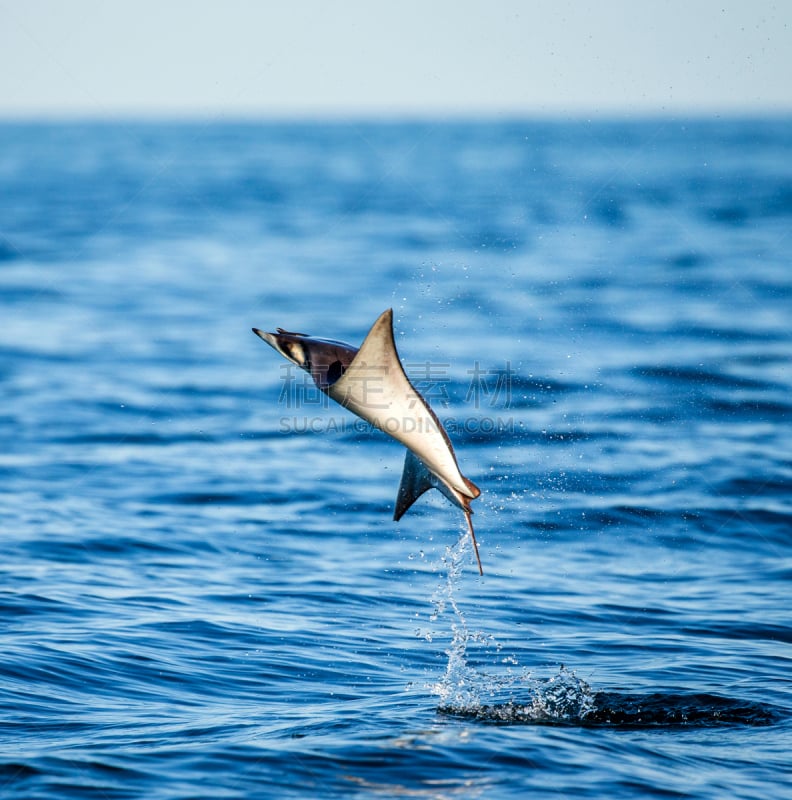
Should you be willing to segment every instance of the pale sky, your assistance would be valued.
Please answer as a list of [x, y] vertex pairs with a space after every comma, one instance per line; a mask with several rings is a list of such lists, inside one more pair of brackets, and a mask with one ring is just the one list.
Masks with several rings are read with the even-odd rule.
[[792, 111], [792, 0], [744, 0], [522, 0], [221, 0], [0, 0], [0, 116], [228, 115], [233, 116], [524, 114], [768, 113]]

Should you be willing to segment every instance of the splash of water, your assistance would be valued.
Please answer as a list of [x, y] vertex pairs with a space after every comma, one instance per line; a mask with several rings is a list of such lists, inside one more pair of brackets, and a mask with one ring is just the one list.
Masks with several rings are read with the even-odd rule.
[[[515, 655], [504, 655], [502, 646], [493, 636], [479, 630], [472, 630], [457, 599], [457, 590], [470, 543], [467, 531], [463, 531], [456, 545], [447, 547], [442, 562], [444, 574], [432, 597], [433, 611], [429, 620], [435, 624], [449, 611], [452, 616], [450, 624], [451, 640], [445, 651], [448, 659], [442, 679], [427, 686], [438, 698], [438, 709], [446, 713], [478, 715], [486, 710], [488, 714], [494, 709], [502, 710], [505, 719], [513, 719], [516, 714], [524, 720], [560, 722], [583, 719], [593, 708], [593, 693], [590, 687], [572, 672], [561, 666], [557, 674], [548, 679], [534, 679], [526, 668], [521, 669]], [[506, 668], [497, 674], [471, 665], [470, 651], [474, 648], [483, 652], [477, 653], [479, 661], [488, 659]], [[433, 630], [422, 634], [429, 642], [435, 637]]]
[[454, 547], [447, 547], [442, 561], [446, 569], [446, 575], [432, 596], [434, 608], [429, 620], [434, 624], [449, 609], [454, 613], [451, 625], [451, 641], [445, 652], [448, 657], [448, 662], [442, 679], [429, 687], [440, 699], [441, 705], [458, 705], [462, 707], [475, 707], [481, 704], [481, 693], [486, 684], [486, 676], [472, 668], [467, 661], [467, 648], [470, 643], [486, 643], [487, 637], [481, 632], [473, 632], [469, 629], [466, 618], [456, 599], [456, 589], [459, 581], [468, 544], [469, 538], [465, 532]]
[[[474, 709], [464, 709], [462, 713], [475, 716], [495, 722], [521, 723], [584, 723], [595, 708], [595, 694], [587, 683], [561, 665], [557, 674], [542, 681], [536, 681], [526, 703], [517, 702], [513, 699], [501, 704], [482, 705]], [[460, 713], [459, 709], [446, 709], [441, 710]]]
[[[588, 684], [562, 665], [550, 678], [537, 679], [525, 668], [521, 669], [515, 656], [503, 656], [502, 647], [493, 636], [471, 629], [457, 598], [457, 591], [471, 540], [464, 529], [456, 545], [447, 549], [442, 561], [444, 575], [432, 596], [433, 610], [429, 620], [435, 624], [448, 612], [451, 616], [451, 640], [445, 651], [448, 661], [441, 679], [427, 686], [438, 698], [438, 711], [444, 714], [475, 719], [496, 724], [538, 724], [625, 727], [755, 725], [770, 725], [782, 717], [770, 706], [712, 695], [683, 693], [638, 695], [615, 692], [595, 692]], [[470, 661], [506, 665], [505, 671], [493, 673], [474, 666]], [[431, 642], [436, 633], [430, 631], [422, 635]]]

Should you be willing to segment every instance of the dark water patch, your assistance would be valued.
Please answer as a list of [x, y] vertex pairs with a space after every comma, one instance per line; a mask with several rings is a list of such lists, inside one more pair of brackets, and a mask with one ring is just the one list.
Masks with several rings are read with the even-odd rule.
[[772, 217], [779, 217], [792, 216], [792, 183], [788, 182], [783, 186], [779, 187], [772, 196], [768, 197], [762, 206], [763, 211], [765, 216]]
[[612, 509], [612, 516], [631, 521], [637, 520], [643, 522], [662, 522], [666, 524], [690, 521], [694, 516], [692, 512], [680, 510], [675, 510], [667, 508], [652, 508], [644, 506], [620, 505], [615, 505]]
[[688, 403], [687, 407], [679, 403], [672, 403], [656, 404], [649, 402], [655, 398], [647, 398], [647, 405], [639, 404], [626, 408], [622, 408], [617, 404], [609, 414], [609, 419], [618, 422], [628, 422], [643, 426], [651, 424], [668, 428], [690, 417], [692, 413]]
[[792, 355], [784, 352], [765, 351], [767, 352], [758, 351], [739, 354], [734, 357], [734, 363], [741, 364], [753, 368], [760, 366], [789, 366], [792, 362]]
[[[51, 301], [64, 298], [62, 293], [50, 287], [41, 287], [21, 285], [0, 285], [0, 293], [3, 299], [3, 304], [13, 305], [19, 303], [25, 303]], [[0, 243], [0, 261], [2, 261], [2, 246]]]
[[[24, 698], [25, 703], [34, 703], [44, 700], [54, 708], [70, 710], [79, 704], [78, 694], [85, 690], [89, 682], [87, 676], [92, 675], [97, 678], [97, 665], [90, 657], [72, 652], [69, 644], [56, 641], [52, 644], [37, 648], [35, 655], [30, 654], [24, 663], [8, 657], [19, 654], [14, 651], [6, 652], [0, 663], [0, 675], [3, 679], [3, 692], [7, 695], [13, 694]], [[57, 720], [51, 719], [50, 724], [57, 725]], [[49, 693], [52, 688], [56, 696]], [[76, 613], [75, 620], [80, 616]]]
[[629, 215], [627, 211], [625, 202], [621, 198], [611, 197], [600, 198], [589, 206], [590, 211], [594, 219], [607, 226], [625, 228], [629, 222]]
[[221, 505], [244, 506], [259, 505], [263, 503], [270, 504], [274, 503], [279, 504], [290, 502], [291, 498], [287, 494], [281, 495], [268, 493], [264, 494], [257, 492], [233, 493], [211, 492], [182, 492], [176, 493], [155, 495], [148, 498], [147, 502], [154, 504], [177, 505]]
[[155, 556], [175, 556], [183, 553], [187, 550], [203, 552], [213, 552], [211, 545], [204, 541], [192, 543], [188, 546], [174, 537], [168, 537], [168, 530], [163, 530], [161, 535], [157, 538], [132, 534], [128, 536], [119, 536], [102, 533], [71, 538], [53, 537], [48, 539], [35, 537], [24, 543], [21, 548], [32, 559], [54, 559], [63, 564], [82, 564], [89, 560], [109, 559], [128, 560], [146, 559]]
[[[792, 476], [786, 477], [767, 475], [756, 477], [736, 477], [720, 483], [717, 488], [719, 494], [726, 496], [742, 498], [742, 499], [762, 497], [779, 497], [792, 499]], [[756, 521], [758, 525], [770, 518], [765, 515], [761, 515]]]
[[642, 366], [634, 367], [631, 371], [636, 377], [657, 380], [674, 384], [677, 383], [696, 387], [700, 386], [715, 387], [731, 390], [768, 388], [768, 383], [754, 379], [730, 375], [720, 372], [716, 372], [693, 367], [661, 365], [663, 366]]
[[554, 429], [532, 430], [526, 427], [524, 423], [520, 422], [514, 432], [519, 438], [513, 443], [521, 446], [525, 445], [534, 446], [604, 442], [613, 442], [629, 438], [615, 430], [597, 430], [590, 428], [580, 428], [561, 430]]
[[681, 251], [673, 255], [668, 257], [667, 262], [670, 266], [685, 270], [703, 266], [709, 263], [710, 259], [706, 254], [696, 250], [690, 250], [686, 251]]
[[613, 692], [599, 692], [594, 696], [594, 709], [584, 717], [584, 724], [623, 727], [714, 727], [728, 725], [765, 726], [779, 722], [782, 718], [780, 711], [768, 705], [709, 694], [678, 695], [674, 694], [654, 693], [646, 695], [630, 695]]
[[393, 512], [393, 505], [374, 502], [363, 502], [358, 500], [349, 502], [341, 502], [330, 499], [322, 505], [322, 514], [349, 514], [357, 516], [363, 514], [368, 514], [375, 519], [384, 514], [390, 516]]
[[717, 207], [709, 209], [706, 213], [707, 217], [717, 223], [732, 227], [744, 225], [752, 214], [747, 207], [742, 205], [732, 204]]
[[[752, 554], [763, 547], [770, 548], [771, 554], [781, 548], [782, 553], [789, 543], [792, 526], [792, 512], [777, 508], [763, 508], [749, 507], [746, 501], [751, 500], [754, 506], [763, 501], [758, 501], [754, 498], [761, 495], [737, 493], [738, 502], [734, 508], [712, 508], [704, 507], [687, 512], [686, 517], [688, 521], [687, 530], [680, 526], [660, 535], [660, 539], [676, 547], [690, 546], [696, 542], [706, 542], [711, 546], [723, 547], [730, 551]], [[761, 491], [761, 487], [751, 487], [754, 491]], [[720, 491], [721, 496], [730, 497]]]
[[233, 630], [226, 625], [197, 618], [190, 619], [170, 620], [147, 623], [141, 626], [139, 630], [149, 630], [185, 638], [210, 641], [230, 636]]
[[23, 781], [42, 774], [42, 770], [32, 765], [19, 762], [0, 762], [0, 776], [1, 786], [13, 787], [15, 783]]
[[735, 400], [719, 398], [707, 400], [705, 404], [707, 409], [719, 415], [730, 416], [738, 419], [777, 420], [792, 418], [792, 404], [782, 401], [758, 399], [746, 400]]
[[518, 391], [531, 392], [538, 394], [560, 395], [578, 391], [588, 387], [572, 381], [564, 381], [548, 378], [537, 378], [508, 372], [499, 367], [494, 367], [485, 374], [494, 376], [503, 382], [507, 382], [512, 392]]
[[575, 531], [580, 531], [580, 519], [564, 519], [557, 516], [544, 519], [533, 518], [527, 521], [520, 522], [521, 526], [529, 530], [537, 531], [542, 534], [548, 534]]
[[62, 613], [70, 614], [73, 609], [69, 604], [49, 597], [22, 592], [0, 591], [0, 617], [7, 619], [15, 617], [45, 616]]
[[792, 191], [789, 181], [782, 182], [778, 181], [760, 186], [741, 202], [731, 202], [713, 206], [704, 212], [706, 217], [715, 223], [730, 227], [740, 227], [751, 221], [782, 219], [792, 214]]
[[39, 365], [44, 364], [71, 365], [85, 361], [86, 355], [82, 352], [77, 352], [64, 349], [58, 350], [46, 350], [36, 346], [41, 343], [31, 341], [29, 347], [13, 346], [0, 344], [0, 357], [13, 362], [22, 362], [29, 364]]
[[251, 430], [247, 429], [238, 432], [237, 435], [240, 440], [263, 441], [279, 440], [283, 438], [284, 432], [280, 430]]
[[780, 710], [770, 705], [709, 694], [678, 694], [654, 693], [643, 695], [625, 694], [617, 692], [598, 692], [593, 695], [591, 708], [578, 715], [553, 716], [535, 705], [513, 702], [475, 707], [470, 709], [440, 708], [440, 713], [498, 725], [554, 725], [624, 729], [641, 728], [704, 728], [734, 726], [768, 726], [778, 723], [784, 718]]
[[154, 791], [150, 775], [147, 771], [129, 766], [111, 763], [112, 759], [118, 760], [119, 756], [115, 754], [100, 761], [97, 757], [34, 757], [31, 765], [27, 765], [25, 777], [19, 783], [19, 790], [25, 792], [22, 796], [31, 798], [52, 797], [79, 800], [90, 797], [99, 800], [130, 800], [141, 795], [144, 786]]
[[792, 627], [780, 624], [762, 623], [753, 623], [744, 625], [724, 623], [711, 623], [705, 626], [685, 626], [683, 631], [698, 638], [707, 637], [715, 637], [720, 639], [744, 641], [759, 641], [778, 642], [786, 644], [792, 644]]
[[3, 237], [0, 237], [0, 263], [5, 262], [10, 262], [22, 258], [23, 256], [22, 252], [9, 241], [3, 239]]
[[165, 446], [175, 444], [191, 442], [212, 442], [217, 441], [213, 436], [202, 432], [192, 432], [177, 434], [164, 434], [148, 432], [144, 433], [133, 433], [132, 432], [105, 432], [87, 433], [69, 436], [52, 437], [51, 441], [58, 444], [77, 445], [118, 445]]
[[537, 441], [552, 444], [572, 444], [613, 438], [608, 434], [597, 434], [593, 432], [585, 430], [567, 430], [563, 431], [542, 431]]
[[697, 324], [681, 324], [668, 331], [669, 335], [675, 338], [703, 342], [709, 341], [716, 342], [749, 343], [764, 342], [784, 342], [788, 338], [777, 330], [757, 329], [750, 325], [750, 318], [746, 318], [746, 327], [736, 327], [725, 318], [721, 318], [716, 325], [709, 326]]

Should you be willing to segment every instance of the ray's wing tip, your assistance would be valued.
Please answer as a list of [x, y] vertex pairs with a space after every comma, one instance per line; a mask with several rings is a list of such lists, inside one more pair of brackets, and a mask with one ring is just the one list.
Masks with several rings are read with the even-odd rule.
[[481, 491], [479, 487], [474, 483], [466, 477], [462, 476], [468, 489], [470, 493], [469, 497], [472, 501], [477, 498], [481, 495]]

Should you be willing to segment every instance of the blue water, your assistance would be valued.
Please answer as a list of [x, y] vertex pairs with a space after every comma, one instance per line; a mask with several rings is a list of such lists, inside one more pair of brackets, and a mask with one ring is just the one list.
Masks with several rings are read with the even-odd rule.
[[[605, 797], [792, 798], [792, 120], [656, 120], [636, 122], [522, 122], [363, 124], [143, 123], [3, 124], [0, 134], [0, 796], [16, 798]], [[249, 328], [285, 328], [359, 344], [379, 313], [394, 308], [398, 346], [407, 370], [448, 425], [463, 472], [483, 489], [473, 508], [485, 575], [479, 578], [461, 513], [432, 491], [398, 523], [391, 521], [403, 448], [312, 393]]]

